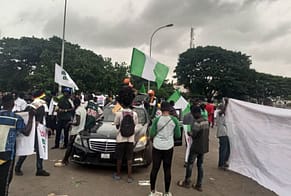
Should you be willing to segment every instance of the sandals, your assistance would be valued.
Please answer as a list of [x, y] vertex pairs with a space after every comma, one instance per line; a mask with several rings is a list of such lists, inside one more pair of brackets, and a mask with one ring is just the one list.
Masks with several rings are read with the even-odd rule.
[[179, 180], [177, 183], [178, 186], [181, 187], [186, 188], [190, 188], [191, 187], [190, 182], [186, 182], [185, 180]]

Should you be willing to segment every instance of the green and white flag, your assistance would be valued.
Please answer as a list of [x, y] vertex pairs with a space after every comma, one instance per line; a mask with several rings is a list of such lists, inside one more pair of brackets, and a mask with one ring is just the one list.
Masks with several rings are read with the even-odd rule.
[[55, 82], [62, 86], [68, 87], [72, 88], [76, 90], [79, 90], [78, 86], [76, 84], [69, 75], [62, 67], [57, 64], [55, 64], [55, 76], [54, 78]]
[[157, 87], [158, 89], [162, 86], [163, 82], [166, 78], [170, 68], [165, 65], [158, 62], [147, 55], [140, 51], [135, 48], [133, 48], [131, 63], [130, 69], [130, 73], [132, 74], [148, 80], [153, 81], [157, 83]]
[[188, 113], [190, 112], [190, 106], [189, 102], [187, 102], [185, 98], [181, 95], [179, 91], [176, 90], [168, 99], [167, 102], [171, 101], [171, 100], [175, 102], [175, 106], [174, 104], [175, 109], [181, 109], [182, 113], [182, 117], [183, 116]]

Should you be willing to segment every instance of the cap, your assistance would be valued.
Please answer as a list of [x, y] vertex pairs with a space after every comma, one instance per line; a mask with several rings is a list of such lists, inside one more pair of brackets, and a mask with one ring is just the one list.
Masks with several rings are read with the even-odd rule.
[[71, 88], [67, 87], [65, 87], [64, 89], [63, 87], [63, 92], [66, 92], [71, 93]]

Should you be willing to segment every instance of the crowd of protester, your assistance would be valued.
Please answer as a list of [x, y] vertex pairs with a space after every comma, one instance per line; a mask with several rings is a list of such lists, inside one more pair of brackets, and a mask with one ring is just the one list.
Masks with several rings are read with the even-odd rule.
[[[12, 178], [14, 169], [15, 174], [21, 176], [25, 174], [21, 168], [27, 156], [19, 156], [15, 166], [15, 148], [16, 138], [19, 133], [26, 135], [30, 134], [32, 127], [31, 122], [33, 117], [35, 117], [36, 124], [45, 124], [48, 136], [56, 135], [54, 145], [51, 149], [66, 149], [62, 161], [54, 163], [54, 167], [61, 167], [66, 166], [69, 162], [69, 158], [72, 152], [72, 145], [78, 133], [85, 129], [92, 129], [96, 124], [97, 119], [102, 116], [102, 108], [108, 103], [114, 103], [112, 99], [99, 93], [91, 94], [74, 93], [69, 87], [62, 88], [62, 94], [58, 95], [40, 90], [36, 90], [31, 93], [24, 93], [20, 92], [16, 93], [0, 92], [0, 135], [7, 134], [7, 138], [1, 137], [0, 146], [5, 146], [0, 151], [0, 169], [1, 173], [0, 182], [0, 195], [8, 196], [8, 188]], [[186, 143], [185, 162], [185, 178], [177, 182], [178, 186], [186, 188], [192, 187], [198, 191], [202, 191], [204, 154], [209, 151], [209, 129], [215, 125], [215, 117], [217, 120], [217, 137], [219, 140], [219, 153], [218, 168], [223, 169], [227, 169], [230, 150], [226, 124], [224, 120], [226, 104], [220, 105], [217, 109], [210, 99], [205, 103], [199, 99], [191, 102], [190, 112], [184, 116], [183, 121], [184, 135]], [[149, 101], [142, 104], [147, 109], [152, 120], [152, 125], [148, 131], [153, 143], [152, 154], [152, 167], [150, 175], [150, 195], [152, 196], [156, 194], [155, 186], [160, 165], [163, 164], [165, 191], [165, 196], [170, 196], [171, 174], [172, 160], [174, 152], [174, 139], [180, 137], [181, 132], [181, 128], [177, 113], [174, 107], [175, 103], [165, 101], [159, 102], [153, 90], [148, 91]], [[127, 78], [121, 87], [116, 100], [121, 107], [115, 114], [114, 124], [116, 125], [117, 132], [116, 143], [116, 171], [113, 175], [113, 180], [120, 180], [122, 160], [127, 159], [128, 183], [133, 182], [132, 167], [133, 148], [135, 139], [133, 134], [129, 136], [124, 136], [121, 131], [122, 121], [126, 112], [133, 116], [134, 127], [138, 122], [138, 118], [137, 113], [132, 110], [131, 106], [136, 94], [136, 90]], [[35, 136], [36, 168], [36, 176], [50, 176], [49, 172], [43, 169], [43, 159], [39, 156], [38, 141]], [[192, 169], [196, 160], [197, 162], [197, 178], [196, 183], [191, 184]], [[16, 113], [25, 111], [30, 112], [28, 121], [25, 126], [23, 119]], [[8, 123], [12, 123], [9, 129], [2, 128]], [[9, 118], [13, 118], [14, 122], [7, 122]], [[37, 134], [36, 127], [34, 132]]]

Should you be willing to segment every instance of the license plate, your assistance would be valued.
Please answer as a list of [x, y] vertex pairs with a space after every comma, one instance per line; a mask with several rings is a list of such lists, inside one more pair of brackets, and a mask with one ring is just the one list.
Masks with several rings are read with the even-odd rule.
[[106, 153], [101, 153], [101, 158], [104, 159], [110, 159], [110, 154]]

